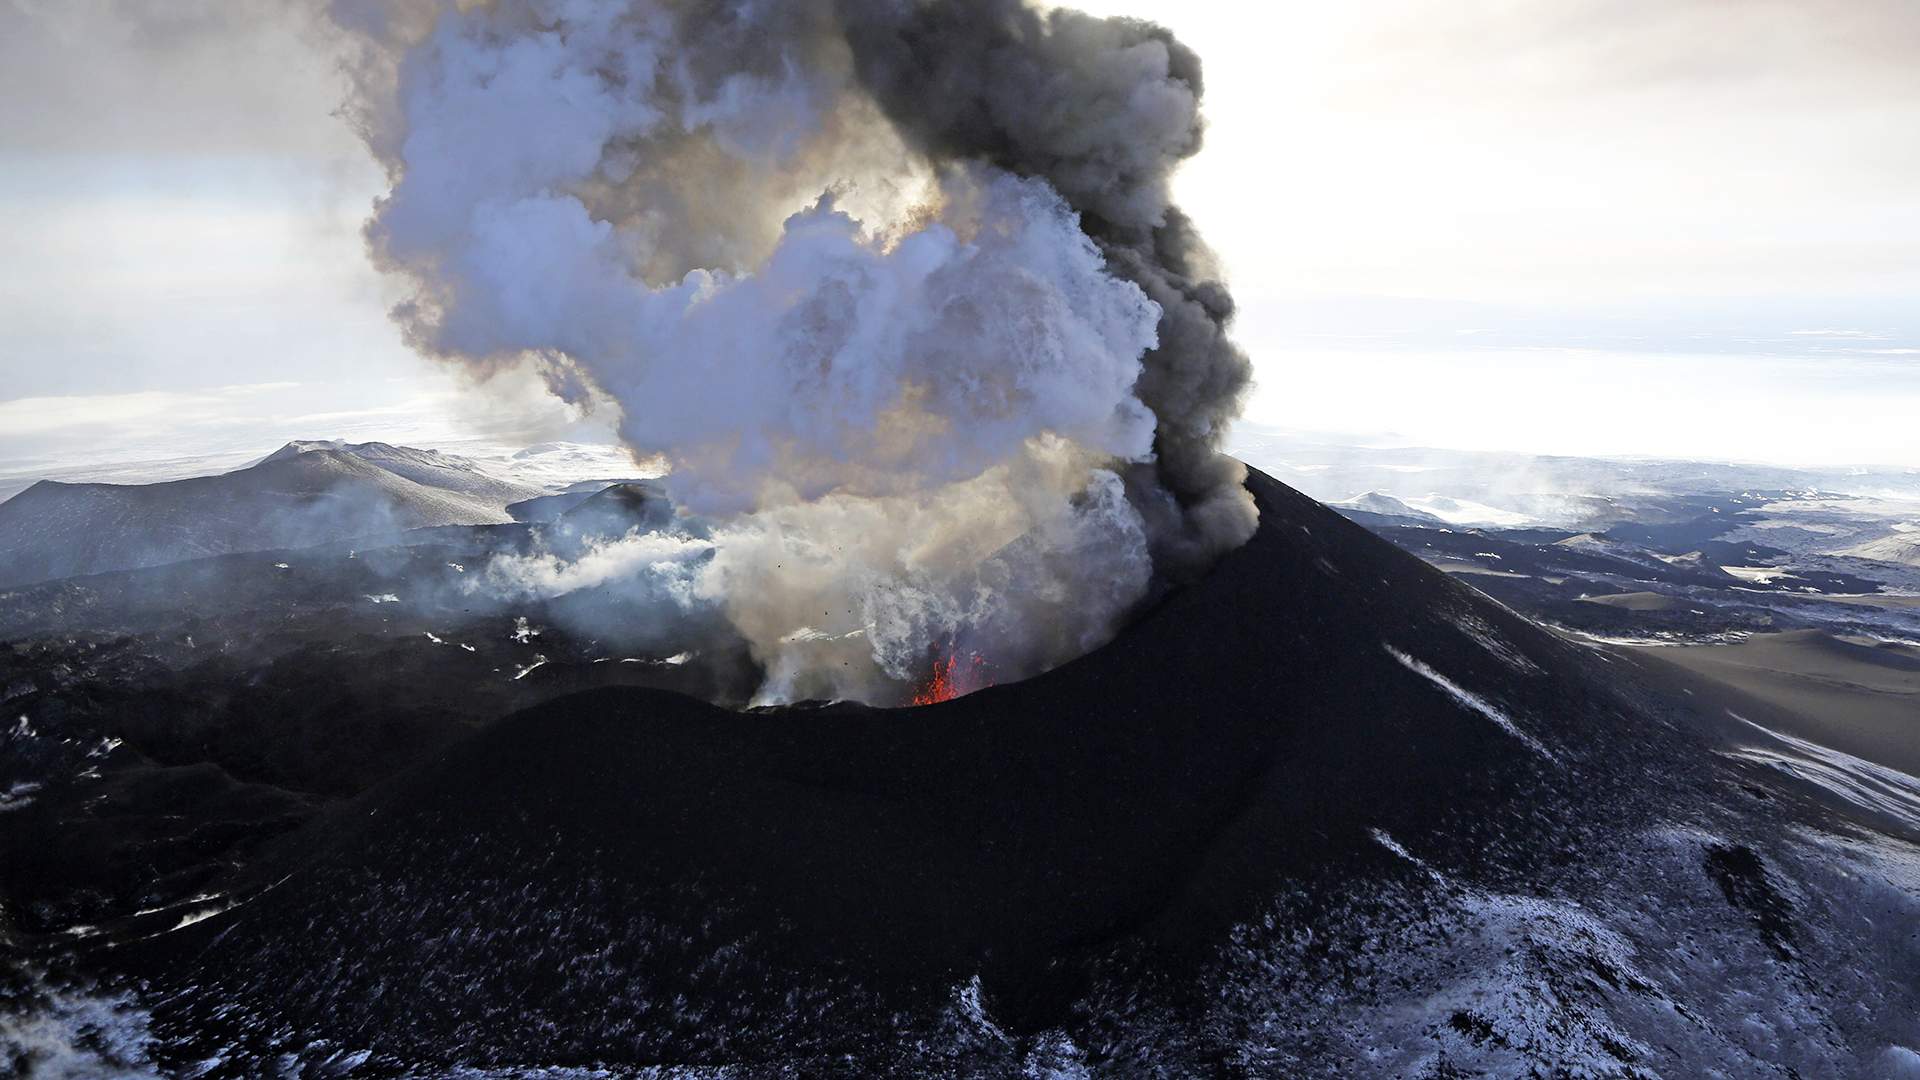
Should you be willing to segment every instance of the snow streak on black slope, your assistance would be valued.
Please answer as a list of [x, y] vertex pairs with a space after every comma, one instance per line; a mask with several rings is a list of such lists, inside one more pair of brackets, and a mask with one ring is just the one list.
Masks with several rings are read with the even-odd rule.
[[219, 1060], [208, 1075], [242, 1075], [268, 1055], [352, 1063], [363, 1073], [601, 1063], [738, 1066], [737, 1074], [1426, 1076], [1503, 1075], [1858, 1075], [1915, 1044], [1914, 850], [1882, 835], [1789, 830], [1823, 820], [1777, 749], [1727, 760], [1638, 695], [1625, 662], [1557, 640], [1279, 484], [1252, 476], [1262, 524], [1254, 539], [1094, 653], [1038, 678], [911, 712], [840, 706], [726, 712], [668, 692], [618, 689], [575, 695], [511, 717], [333, 814], [227, 888], [207, 919], [92, 958], [151, 978], [163, 1061]]
[[0, 586], [163, 564], [212, 555], [302, 546], [332, 540], [430, 526], [508, 522], [507, 505], [543, 494], [539, 489], [494, 478], [461, 458], [380, 443], [293, 442], [253, 466], [220, 475], [146, 485], [40, 482], [0, 505]]

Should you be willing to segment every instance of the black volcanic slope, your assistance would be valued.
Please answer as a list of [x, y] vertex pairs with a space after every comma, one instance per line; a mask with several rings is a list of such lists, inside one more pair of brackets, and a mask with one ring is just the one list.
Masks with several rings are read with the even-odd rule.
[[[506, 718], [308, 825], [226, 887], [193, 924], [90, 952], [88, 965], [139, 975], [174, 1067], [238, 1076], [275, 1053], [387, 1075], [452, 1066], [735, 1065], [751, 1074], [1005, 1075], [1058, 1059], [1112, 1074], [1352, 1075], [1378, 1042], [1380, 1075], [1450, 1076], [1454, 1058], [1491, 1063], [1494, 1074], [1646, 1075], [1636, 1063], [1734, 1060], [1736, 1038], [1677, 996], [1693, 976], [1635, 969], [1634, 950], [1580, 921], [1617, 887], [1647, 904], [1663, 889], [1705, 943], [1725, 937], [1723, 967], [1752, 959], [1758, 993], [1794, 983], [1803, 950], [1771, 854], [1712, 832], [1780, 813], [1784, 798], [1744, 793], [1698, 739], [1648, 709], [1623, 661], [1557, 639], [1284, 486], [1255, 473], [1260, 532], [1199, 583], [1168, 596], [1103, 649], [1037, 679], [910, 711], [836, 705], [730, 712], [666, 691], [616, 687], [564, 697]], [[1676, 869], [1623, 886], [1622, 850], [1679, 820], [1699, 837], [1672, 841]], [[1419, 1030], [1340, 1034], [1353, 1009], [1388, 1008], [1397, 993], [1442, 1011]], [[1439, 1007], [1440, 990], [1472, 977], [1479, 962], [1523, 987], [1502, 1011], [1500, 984]], [[1861, 1006], [1830, 1044], [1846, 1048], [1880, 1014]], [[1404, 1042], [1406, 1071], [1386, 1068]]]

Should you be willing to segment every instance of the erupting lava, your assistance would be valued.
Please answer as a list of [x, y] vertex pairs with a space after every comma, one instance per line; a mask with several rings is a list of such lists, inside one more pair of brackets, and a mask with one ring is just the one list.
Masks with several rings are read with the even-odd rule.
[[986, 661], [977, 653], [968, 653], [968, 664], [963, 666], [958, 651], [950, 651], [944, 659], [936, 659], [928, 679], [910, 698], [908, 704], [914, 706], [928, 705], [950, 700], [992, 685], [986, 674]]

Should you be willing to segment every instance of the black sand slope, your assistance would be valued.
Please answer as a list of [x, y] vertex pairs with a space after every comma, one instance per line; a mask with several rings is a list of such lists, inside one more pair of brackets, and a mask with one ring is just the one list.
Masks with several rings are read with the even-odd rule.
[[[1783, 853], [1732, 837], [1731, 828], [1771, 830], [1786, 804], [1709, 752], [1623, 663], [1550, 635], [1284, 486], [1255, 473], [1260, 533], [1200, 582], [1167, 597], [1106, 647], [1042, 677], [930, 707], [895, 711], [836, 705], [730, 712], [666, 691], [616, 687], [568, 696], [508, 717], [296, 832], [175, 929], [90, 949], [88, 964], [137, 976], [171, 1068], [237, 1076], [281, 1054], [320, 1075], [436, 1075], [445, 1068], [728, 1066], [728, 1075], [1044, 1075], [1084, 1067], [1103, 1075], [1649, 1075], [1711, 1063], [1853, 1061], [1897, 1049], [1885, 1029], [1910, 1001], [1800, 1006], [1806, 985], [1848, 994], [1858, 947], [1807, 947], [1823, 904], [1781, 884]], [[1776, 1028], [1828, 1031], [1828, 1042], [1781, 1052], [1747, 1046], [1747, 1013], [1711, 1014], [1715, 1001], [1796, 1001]], [[1717, 949], [1711, 985], [1673, 952]]]
[[1920, 775], [1920, 658], [1898, 645], [1857, 644], [1815, 629], [1754, 636], [1733, 644], [1668, 647], [1647, 650], [1646, 657], [1770, 705], [1779, 729], [1912, 775]]

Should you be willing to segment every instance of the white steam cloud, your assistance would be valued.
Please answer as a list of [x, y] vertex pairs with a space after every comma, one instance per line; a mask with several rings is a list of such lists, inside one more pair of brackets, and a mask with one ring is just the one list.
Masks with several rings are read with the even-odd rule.
[[[1216, 282], [1189, 280], [1196, 242], [1164, 200], [1173, 152], [1121, 153], [1132, 107], [1150, 120], [1154, 147], [1197, 144], [1197, 68], [1160, 36], [1084, 18], [1029, 49], [1031, 62], [1060, 68], [1062, 101], [1113, 102], [1097, 126], [1020, 122], [1010, 139], [1060, 139], [1058, 169], [1009, 169], [989, 153], [934, 152], [927, 133], [889, 119], [905, 91], [864, 35], [847, 30], [848, 6], [764, 1], [723, 4], [501, 0], [489, 4], [336, 2], [336, 17], [359, 41], [353, 114], [394, 180], [367, 232], [377, 260], [415, 287], [396, 315], [417, 348], [484, 368], [532, 361], [569, 400], [611, 402], [634, 451], [666, 461], [680, 525], [495, 565], [492, 586], [548, 597], [594, 587], [639, 590], [667, 610], [721, 609], [768, 671], [763, 697], [898, 699], [946, 652], [978, 653], [996, 678], [1021, 678], [1096, 646], [1150, 587], [1157, 555], [1187, 563], [1245, 539], [1252, 521], [1238, 472], [1213, 460], [1210, 441], [1244, 385], [1244, 362], [1219, 334], [1231, 305]], [[1134, 243], [1088, 231], [1082, 210], [1146, 236]], [[965, 6], [901, 2], [894, 15], [937, 9], [965, 23]], [[1198, 348], [1160, 348], [1168, 330]]]

